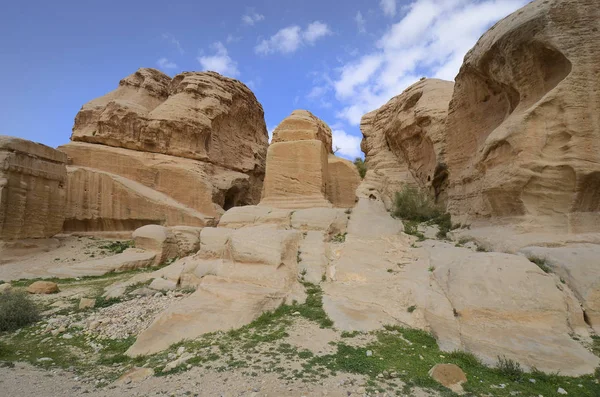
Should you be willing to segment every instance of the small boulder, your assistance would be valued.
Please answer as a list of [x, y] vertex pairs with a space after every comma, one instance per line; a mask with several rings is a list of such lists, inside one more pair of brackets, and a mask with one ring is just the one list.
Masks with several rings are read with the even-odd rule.
[[53, 282], [45, 281], [37, 281], [32, 284], [27, 288], [27, 292], [31, 294], [51, 294], [59, 292], [59, 289], [57, 284]]
[[437, 364], [429, 371], [429, 375], [436, 381], [446, 387], [457, 393], [461, 393], [463, 390], [461, 385], [467, 381], [466, 376], [462, 369], [456, 365], [452, 364]]
[[153, 280], [149, 286], [150, 289], [161, 291], [165, 291], [174, 290], [177, 288], [177, 284], [175, 281], [163, 279], [164, 278], [157, 278]]
[[79, 309], [81, 310], [95, 307], [96, 301], [95, 299], [85, 298], [81, 298], [79, 305]]
[[149, 368], [134, 367], [121, 376], [114, 384], [120, 385], [140, 382], [144, 380], [153, 376], [154, 374], [154, 369]]

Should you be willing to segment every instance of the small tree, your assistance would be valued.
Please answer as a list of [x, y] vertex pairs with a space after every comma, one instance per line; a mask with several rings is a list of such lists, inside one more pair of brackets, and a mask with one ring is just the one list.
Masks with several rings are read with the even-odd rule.
[[362, 179], [364, 179], [365, 175], [366, 175], [367, 169], [366, 165], [363, 159], [358, 157], [358, 158], [355, 159], [354, 163], [358, 171], [361, 178]]
[[10, 291], [0, 295], [0, 332], [7, 331], [13, 331], [25, 326], [36, 322], [40, 320], [39, 308], [26, 293]]

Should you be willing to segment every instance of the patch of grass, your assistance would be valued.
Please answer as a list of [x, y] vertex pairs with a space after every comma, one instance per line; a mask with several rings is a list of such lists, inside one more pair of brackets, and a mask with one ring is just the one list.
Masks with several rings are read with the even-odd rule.
[[26, 293], [22, 292], [8, 291], [1, 295], [0, 296], [0, 332], [13, 331], [36, 322], [40, 320], [40, 310], [36, 304]]
[[409, 306], [407, 309], [408, 314], [409, 313], [413, 313], [416, 309], [417, 308], [416, 305], [411, 305], [413, 306]]
[[332, 241], [332, 242], [337, 243], [341, 243], [345, 242], [347, 233], [338, 233], [337, 235], [333, 236]]
[[108, 251], [114, 254], [118, 254], [123, 253], [126, 249], [134, 247], [134, 242], [132, 241], [115, 241], [99, 247], [101, 249], [107, 250]]
[[476, 251], [479, 252], [488, 252], [488, 251], [485, 247], [478, 245]]
[[519, 363], [514, 360], [507, 358], [503, 356], [498, 356], [497, 368], [499, 372], [508, 378], [513, 381], [518, 381], [522, 380], [524, 372]]
[[365, 163], [363, 159], [358, 157], [354, 160], [354, 165], [355, 165], [358, 171], [361, 178], [362, 180], [366, 176], [367, 168]]
[[434, 272], [435, 270], [435, 266], [430, 266], [428, 269], [429, 272]]
[[540, 269], [546, 273], [552, 273], [552, 268], [548, 265], [546, 260], [538, 257], [532, 256], [527, 258], [529, 259], [528, 260], [537, 265]]
[[341, 338], [353, 338], [360, 334], [360, 332], [358, 331], [343, 331], [341, 334]]
[[97, 308], [105, 308], [121, 302], [124, 301], [120, 298], [116, 298], [116, 297], [112, 298], [108, 298], [104, 297], [100, 297], [96, 298], [96, 303], [94, 307]]

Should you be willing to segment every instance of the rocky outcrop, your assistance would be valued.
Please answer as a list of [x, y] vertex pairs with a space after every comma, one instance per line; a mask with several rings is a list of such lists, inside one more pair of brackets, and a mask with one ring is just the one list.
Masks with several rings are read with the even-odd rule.
[[64, 218], [67, 176], [66, 162], [67, 158], [65, 154], [44, 145], [17, 138], [5, 136], [0, 136], [0, 240], [13, 240], [51, 237], [61, 231]]
[[[260, 198], [265, 168], [266, 149], [268, 144], [263, 109], [249, 89], [238, 81], [210, 72], [186, 72], [171, 78], [154, 69], [141, 69], [121, 81], [117, 89], [84, 105], [76, 117], [71, 143], [59, 148], [70, 156], [66, 231], [100, 231], [133, 230], [146, 224], [202, 226], [214, 224], [224, 210], [235, 206], [257, 203]], [[120, 200], [114, 200], [115, 193]]]
[[444, 127], [447, 114], [448, 104], [452, 95], [453, 83], [436, 79], [424, 79], [408, 88], [379, 109], [365, 115], [361, 121], [361, 129], [363, 133], [362, 149], [365, 154], [365, 160], [368, 170], [364, 182], [374, 187], [382, 194], [386, 207], [390, 208], [395, 193], [405, 184], [416, 185], [431, 192], [433, 196], [443, 201], [447, 175], [444, 161], [445, 147]]
[[533, 2], [498, 23], [484, 35], [468, 54], [457, 77], [447, 122], [447, 162], [449, 173], [449, 194], [448, 209], [458, 220], [495, 219], [518, 221], [547, 230], [552, 227], [573, 232], [597, 231], [600, 218], [600, 128], [600, 78], [600, 30], [597, 22], [600, 18], [597, 0], [574, 1], [540, 1]]
[[280, 208], [306, 208], [339, 206], [350, 207], [354, 204], [355, 190], [361, 180], [356, 169], [351, 163], [333, 156], [331, 129], [322, 121], [306, 110], [296, 110], [279, 124], [273, 133], [273, 139], [267, 154], [267, 167], [261, 203], [266, 206]]

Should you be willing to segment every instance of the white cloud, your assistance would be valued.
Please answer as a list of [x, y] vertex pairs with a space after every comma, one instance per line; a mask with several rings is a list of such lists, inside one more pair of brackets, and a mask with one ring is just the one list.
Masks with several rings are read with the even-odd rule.
[[332, 34], [327, 24], [323, 23], [319, 21], [316, 21], [309, 24], [307, 28], [303, 33], [303, 37], [307, 43], [311, 45], [315, 43], [319, 39], [326, 36]]
[[328, 25], [319, 21], [315, 21], [308, 25], [304, 31], [300, 26], [295, 25], [284, 28], [280, 30], [270, 38], [262, 40], [255, 48], [256, 54], [269, 54], [278, 52], [284, 54], [289, 54], [295, 52], [304, 44], [313, 45], [319, 39], [332, 33]]
[[355, 22], [356, 22], [359, 33], [366, 33], [366, 22], [361, 12], [359, 11], [358, 11], [355, 17]]
[[235, 77], [239, 75], [240, 73], [237, 67], [237, 63], [230, 57], [226, 48], [221, 42], [216, 42], [211, 46], [215, 52], [215, 54], [210, 56], [201, 56], [197, 58], [198, 61], [204, 70], [214, 71], [226, 76]]
[[[389, 28], [376, 43], [375, 48], [370, 52], [341, 66], [332, 84], [336, 97], [343, 105], [337, 116], [353, 125], [359, 125], [362, 115], [379, 107], [424, 76], [453, 80], [460, 67], [464, 56], [491, 24], [526, 4], [529, 0], [414, 0], [404, 10], [404, 16]], [[392, 9], [388, 2], [382, 0], [381, 5], [387, 4], [390, 14]]]
[[263, 21], [265, 19], [264, 15], [252, 11], [242, 16], [242, 21], [245, 25], [252, 26], [259, 22]]
[[178, 50], [179, 53], [183, 55], [184, 51], [179, 41], [172, 34], [168, 33], [163, 33], [162, 36], [163, 40], [167, 41]]
[[386, 16], [394, 17], [396, 14], [396, 0], [381, 0], [380, 2], [380, 6], [382, 10]]
[[360, 148], [362, 137], [357, 136], [346, 133], [344, 130], [336, 129], [332, 131], [333, 148], [338, 150], [336, 151], [336, 155], [344, 157], [353, 160], [358, 157], [362, 157], [362, 152]]
[[241, 39], [241, 37], [239, 36], [234, 36], [233, 34], [229, 34], [226, 39], [226, 43], [235, 43], [240, 41]]
[[160, 58], [157, 62], [157, 64], [159, 68], [164, 70], [169, 69], [175, 69], [178, 67], [177, 66], [174, 62], [170, 61], [166, 58], [162, 57], [164, 58]]
[[279, 126], [277, 125], [274, 126], [266, 128], [268, 129], [268, 139], [269, 143], [271, 142], [273, 135], [274, 130]]

